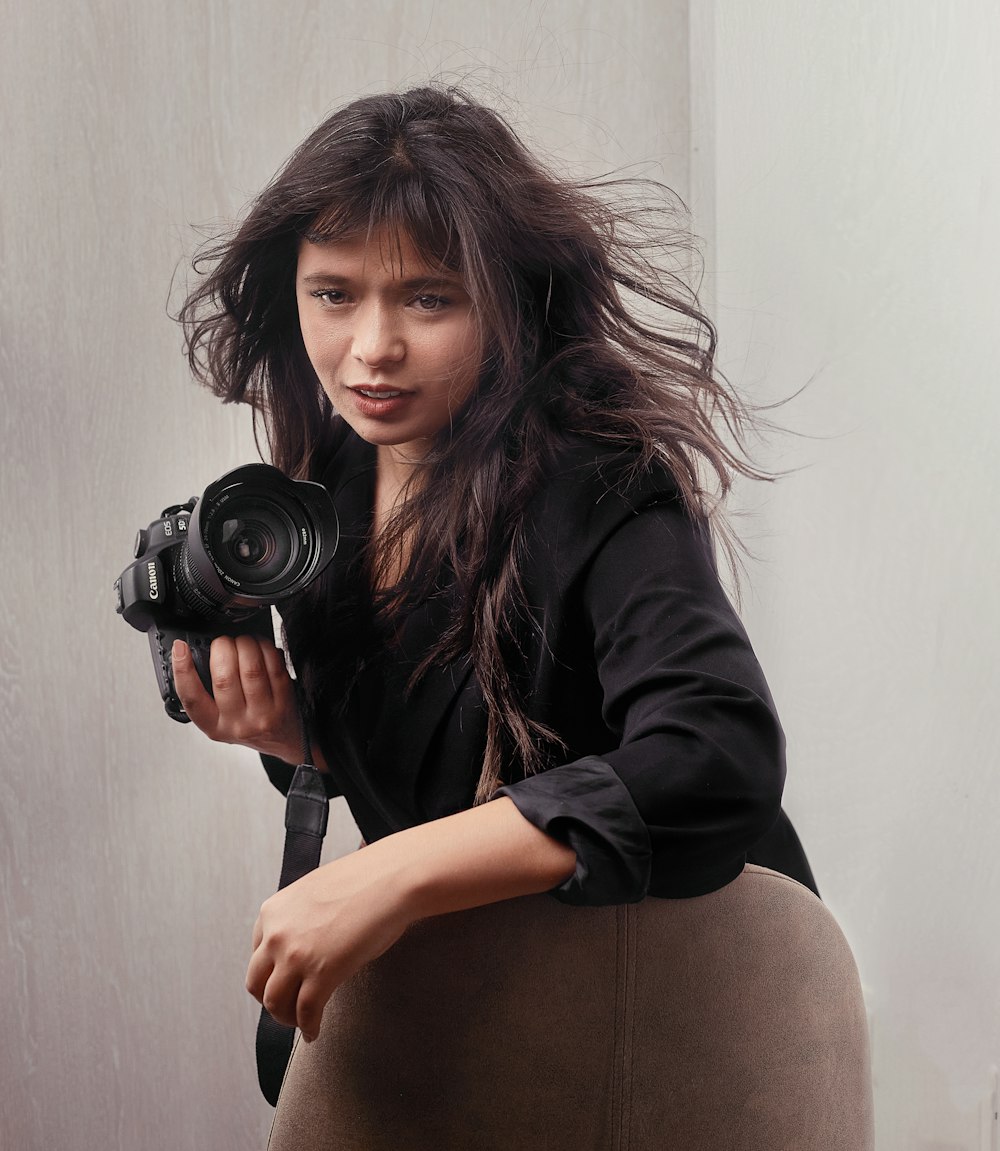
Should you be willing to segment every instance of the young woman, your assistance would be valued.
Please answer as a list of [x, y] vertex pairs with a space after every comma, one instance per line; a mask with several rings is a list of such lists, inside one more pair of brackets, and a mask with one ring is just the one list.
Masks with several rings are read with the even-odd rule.
[[783, 738], [762, 673], [717, 577], [713, 555], [717, 502], [736, 473], [756, 474], [738, 450], [746, 413], [714, 369], [714, 329], [675, 274], [687, 252], [623, 186], [577, 186], [546, 171], [496, 113], [453, 90], [427, 88], [358, 100], [330, 117], [301, 145], [230, 238], [207, 253], [204, 278], [182, 308], [192, 369], [220, 398], [250, 404], [263, 422], [273, 462], [291, 477], [320, 480], [333, 493], [343, 535], [333, 566], [282, 613], [302, 710], [280, 652], [252, 636], [214, 641], [211, 654], [214, 699], [202, 688], [182, 644], [173, 655], [178, 693], [191, 719], [211, 738], [255, 748], [276, 785], [287, 790], [305, 722], [331, 795], [345, 795], [367, 845], [268, 898], [255, 927], [247, 987], [276, 1018], [316, 1040], [333, 991], [394, 945], [416, 921], [542, 892], [564, 903], [594, 906], [703, 895], [735, 880], [748, 857], [812, 884], [807, 863], [781, 808]]

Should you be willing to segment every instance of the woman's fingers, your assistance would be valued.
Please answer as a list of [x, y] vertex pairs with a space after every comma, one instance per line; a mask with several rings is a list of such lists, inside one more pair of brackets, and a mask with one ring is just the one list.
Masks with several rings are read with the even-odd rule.
[[287, 955], [279, 953], [281, 962], [276, 965], [269, 949], [260, 946], [262, 931], [259, 917], [254, 930], [254, 951], [248, 967], [246, 985], [248, 992], [259, 1001], [276, 1021], [290, 1027], [299, 1027], [308, 1041], [315, 1037], [329, 991], [324, 995], [315, 980], [309, 980], [293, 951]]
[[258, 944], [255, 948], [248, 966], [246, 981], [246, 989], [253, 997], [263, 1004], [266, 986], [274, 968], [273, 962], [267, 953]]
[[300, 983], [298, 977], [290, 973], [284, 976], [272, 968], [263, 987], [255, 997], [276, 1021], [288, 1027], [298, 1027], [305, 1041], [312, 1042], [318, 1034], [325, 1006], [331, 994], [315, 981], [307, 980]]
[[305, 980], [300, 986], [296, 1003], [296, 1024], [302, 1033], [303, 1040], [311, 1043], [318, 1035], [326, 1002], [328, 1001], [330, 993], [326, 992], [314, 981]]
[[[277, 1022], [289, 1027], [297, 1027], [296, 1014], [296, 1004], [299, 981], [296, 975], [286, 970], [280, 972], [276, 969], [272, 968], [263, 979], [262, 987], [259, 976], [256, 984], [257, 990], [250, 990], [254, 996]], [[248, 990], [250, 980], [248, 974]]]
[[[171, 651], [174, 686], [182, 707], [195, 726], [213, 741], [241, 745], [292, 763], [299, 762], [303, 744], [303, 730], [294, 684], [286, 667], [283, 654], [270, 639], [254, 635], [216, 636], [211, 643], [209, 658], [212, 692], [208, 691], [202, 683], [188, 644], [175, 639]], [[325, 770], [325, 763], [320, 758], [317, 763]]]
[[210, 734], [214, 731], [218, 721], [218, 707], [212, 696], [205, 688], [200, 678], [188, 645], [180, 640], [174, 640], [171, 651], [171, 658], [175, 690], [185, 712], [197, 727]]
[[294, 700], [294, 686], [285, 662], [284, 652], [280, 650], [272, 643], [264, 643], [258, 645], [270, 682], [272, 696], [276, 703], [283, 703]]
[[210, 651], [210, 670], [215, 700], [222, 717], [235, 717], [243, 714], [246, 710], [246, 700], [241, 678], [238, 648], [233, 637], [219, 636], [212, 640]]
[[246, 983], [247, 990], [268, 1012], [276, 1021], [290, 1027], [298, 1027], [307, 1043], [313, 1041], [319, 1032], [325, 1006], [332, 992], [320, 979], [304, 974], [298, 965], [286, 962], [277, 968], [258, 945], [248, 968]]
[[271, 676], [266, 663], [262, 646], [256, 637], [249, 635], [242, 635], [235, 638], [235, 645], [238, 669], [238, 675], [246, 705], [249, 710], [263, 711], [273, 707], [273, 696]]
[[301, 724], [294, 686], [281, 653], [270, 640], [255, 635], [217, 636], [211, 643], [209, 662], [213, 693], [206, 691], [199, 678], [187, 645], [177, 640], [174, 646], [174, 677], [178, 696], [191, 721], [213, 740], [244, 745], [265, 753], [294, 761], [301, 751]]

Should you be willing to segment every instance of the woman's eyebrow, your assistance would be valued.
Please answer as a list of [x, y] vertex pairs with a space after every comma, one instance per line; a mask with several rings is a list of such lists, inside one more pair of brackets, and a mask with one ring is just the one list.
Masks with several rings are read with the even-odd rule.
[[416, 290], [425, 288], [459, 290], [464, 290], [464, 283], [459, 277], [439, 274], [430, 274], [430, 275], [411, 277], [399, 282], [399, 287], [404, 290]]
[[[412, 291], [424, 289], [435, 289], [464, 290], [464, 282], [456, 276], [429, 274], [428, 275], [410, 277], [404, 280], [393, 280], [390, 285], [393, 289], [401, 291]], [[340, 284], [349, 284], [353, 282], [353, 277], [339, 273], [318, 271], [302, 276], [300, 283], [306, 286]]]
[[350, 277], [341, 274], [330, 272], [315, 272], [302, 277], [301, 282], [306, 285], [328, 284], [335, 283], [345, 283], [350, 282]]

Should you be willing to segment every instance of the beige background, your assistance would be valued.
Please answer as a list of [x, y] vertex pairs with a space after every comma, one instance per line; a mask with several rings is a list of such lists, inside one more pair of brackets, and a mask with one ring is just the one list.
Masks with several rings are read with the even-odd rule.
[[997, 1151], [1000, 1141], [988, 1102], [1000, 1056], [1000, 750], [996, 714], [1000, 694], [997, 501], [1000, 490], [1000, 79], [1000, 7], [992, 0], [841, 0], [836, 4], [725, 1], [690, 5], [699, 38], [713, 47], [711, 176], [715, 210], [711, 286], [727, 370], [750, 392], [767, 400], [809, 386], [777, 416], [811, 439], [773, 441], [771, 458], [800, 469], [771, 490], [756, 491], [747, 533], [760, 556], [744, 613], [783, 715], [789, 741], [788, 805], [811, 854], [822, 889], [853, 943], [868, 996], [874, 1042], [878, 1151]]
[[[128, 559], [135, 528], [253, 454], [247, 412], [224, 409], [189, 383], [166, 299], [199, 233], [239, 211], [309, 128], [344, 99], [445, 73], [498, 102], [572, 172], [621, 168], [660, 176], [690, 199], [709, 253], [705, 295], [721, 326], [723, 367], [746, 392], [767, 401], [810, 386], [775, 417], [799, 433], [760, 445], [766, 463], [797, 469], [773, 488], [741, 493], [743, 532], [759, 557], [750, 567], [744, 613], [790, 735], [789, 809], [858, 959], [872, 1015], [879, 1151], [998, 1151], [987, 1102], [1000, 1052], [997, 675], [998, 289], [1000, 258], [1000, 10], [992, 0], [846, 0], [830, 6], [789, 0], [356, 4], [204, 0], [173, 4], [0, 0], [0, 97], [4, 114], [0, 214], [0, 396], [3, 406], [0, 644], [0, 1149], [239, 1149], [263, 1145], [270, 1109], [258, 1098], [252, 1060], [254, 1006], [241, 988], [252, 920], [278, 875], [282, 805], [247, 752], [211, 745], [161, 714], [144, 639], [113, 617], [110, 584]], [[353, 846], [351, 822], [340, 810], [330, 850]]]
[[[232, 1150], [263, 1146], [270, 1114], [257, 1089], [252, 1051], [256, 1006], [242, 988], [255, 910], [278, 880], [283, 807], [250, 753], [216, 746], [164, 718], [145, 639], [113, 614], [112, 581], [130, 557], [134, 534], [166, 505], [187, 498], [228, 468], [255, 458], [247, 411], [226, 409], [188, 382], [178, 331], [165, 315], [169, 287], [200, 239], [193, 227], [231, 219], [321, 117], [350, 97], [439, 75], [464, 80], [527, 125], [529, 138], [584, 173], [633, 163], [685, 190], [688, 170], [686, 25], [683, 4], [488, 3], [190, 2], [1, 0], [0, 89], [3, 129], [0, 253], [0, 388], [3, 416], [3, 566], [0, 590], [0, 995], [5, 1029], [0, 1050], [0, 1149]], [[331, 847], [343, 851], [357, 842], [342, 812]]]

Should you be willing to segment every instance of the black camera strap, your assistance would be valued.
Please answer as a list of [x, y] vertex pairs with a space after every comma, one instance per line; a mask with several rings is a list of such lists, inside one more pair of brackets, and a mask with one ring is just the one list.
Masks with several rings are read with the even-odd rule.
[[[304, 761], [296, 769], [287, 797], [285, 820], [286, 834], [278, 890], [282, 889], [319, 866], [322, 844], [328, 823], [329, 802], [320, 771], [311, 762], [312, 756], [306, 739]], [[279, 1023], [262, 1007], [256, 1035], [256, 1050], [258, 1078], [263, 1095], [272, 1106], [276, 1105], [294, 1043], [295, 1029]]]

